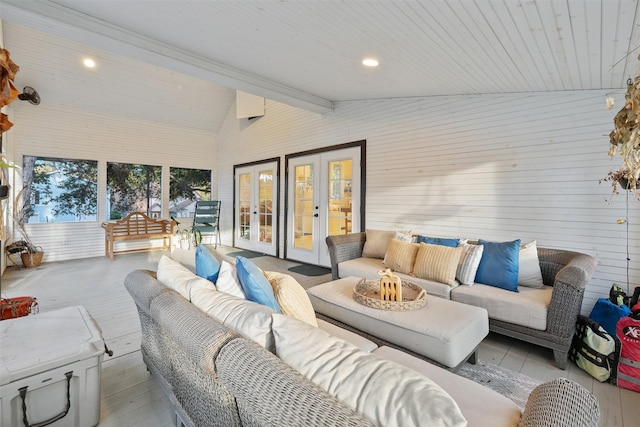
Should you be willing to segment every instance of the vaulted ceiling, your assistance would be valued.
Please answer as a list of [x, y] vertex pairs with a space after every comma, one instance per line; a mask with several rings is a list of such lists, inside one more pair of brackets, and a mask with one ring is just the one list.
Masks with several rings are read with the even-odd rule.
[[[147, 65], [143, 71], [149, 79], [156, 73], [171, 73], [206, 82], [210, 96], [207, 101], [221, 104], [212, 110], [210, 119], [217, 125], [233, 100], [234, 88], [321, 113], [330, 112], [335, 102], [404, 97], [624, 88], [627, 79], [636, 75], [640, 50], [640, 14], [636, 0], [443, 0], [437, 1], [345, 0], [290, 1], [284, 0], [125, 0], [0, 0], [0, 14], [14, 32], [23, 27], [98, 49], [111, 63], [118, 55]], [[375, 57], [381, 64], [376, 68], [367, 68], [360, 63], [364, 57]], [[9, 31], [4, 42], [20, 43]]]

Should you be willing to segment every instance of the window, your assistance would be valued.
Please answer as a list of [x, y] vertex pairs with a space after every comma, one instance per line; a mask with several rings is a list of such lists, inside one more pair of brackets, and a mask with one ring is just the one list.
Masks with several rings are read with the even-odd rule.
[[25, 156], [23, 160], [23, 181], [22, 200], [24, 201], [22, 210], [25, 223], [64, 222], [93, 221], [97, 220], [97, 161], [79, 160]]
[[162, 214], [161, 193], [161, 166], [119, 163], [108, 162], [107, 167], [107, 210], [109, 219], [120, 219], [132, 212], [142, 212], [153, 218], [160, 218]]
[[193, 218], [194, 214], [195, 204], [196, 200], [211, 200], [211, 170], [201, 169], [177, 168], [170, 168], [170, 200], [169, 208], [170, 216], [177, 219], [181, 222], [178, 218]]

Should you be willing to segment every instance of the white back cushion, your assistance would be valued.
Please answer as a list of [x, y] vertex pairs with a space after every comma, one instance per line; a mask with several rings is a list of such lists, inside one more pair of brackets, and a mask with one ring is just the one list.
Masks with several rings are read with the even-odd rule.
[[253, 340], [271, 352], [275, 352], [273, 336], [271, 328], [272, 324], [272, 320], [271, 315], [275, 312], [270, 308], [265, 306], [251, 301], [239, 298], [229, 294], [213, 290], [207, 292], [201, 291], [193, 295], [192, 299], [192, 303], [197, 307], [227, 327], [234, 330], [245, 338]]
[[188, 300], [191, 300], [191, 289], [194, 285], [198, 288], [208, 288], [215, 290], [215, 285], [206, 279], [200, 277], [190, 270], [178, 262], [168, 257], [163, 255], [160, 260], [157, 269], [156, 275], [158, 280], [166, 286], [176, 291]]
[[273, 314], [273, 328], [277, 356], [313, 382], [377, 425], [389, 427], [433, 426], [466, 426], [467, 423], [455, 401], [440, 387], [424, 376], [395, 362], [383, 360], [321, 330], [289, 316]]

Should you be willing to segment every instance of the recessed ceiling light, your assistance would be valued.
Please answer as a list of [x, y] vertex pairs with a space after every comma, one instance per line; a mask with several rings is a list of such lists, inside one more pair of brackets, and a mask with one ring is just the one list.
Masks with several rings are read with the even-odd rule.
[[362, 62], [363, 65], [370, 67], [375, 67], [379, 65], [379, 61], [375, 59], [371, 58], [365, 58]]
[[88, 68], [94, 68], [96, 64], [95, 65], [95, 61], [89, 58], [85, 58], [83, 62], [84, 66]]

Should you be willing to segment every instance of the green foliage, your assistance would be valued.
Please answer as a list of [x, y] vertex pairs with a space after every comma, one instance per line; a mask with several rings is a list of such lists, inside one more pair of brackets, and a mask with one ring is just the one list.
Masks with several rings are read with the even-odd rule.
[[150, 201], [153, 198], [160, 198], [161, 186], [161, 167], [149, 165], [118, 163], [107, 163], [107, 182], [109, 198], [112, 212], [119, 212], [122, 216], [134, 211], [142, 211], [149, 215]]
[[[57, 173], [63, 173], [63, 179], [57, 186], [64, 191], [59, 196], [50, 198], [55, 205], [53, 211], [54, 215], [64, 215], [69, 214], [74, 215], [78, 218], [85, 216], [97, 215], [97, 162], [83, 161], [66, 161], [54, 163], [58, 166]], [[34, 181], [36, 174], [34, 171]]]
[[[54, 216], [73, 215], [77, 218], [97, 215], [97, 161], [92, 161], [46, 158], [29, 158], [25, 158], [25, 173], [25, 185], [30, 177], [30, 189], [34, 190], [41, 204], [53, 204], [52, 212]], [[22, 210], [24, 217], [28, 218], [34, 212], [31, 203], [31, 191], [28, 191], [29, 197]]]
[[198, 192], [201, 200], [210, 200], [211, 188], [211, 171], [209, 170], [182, 168], [172, 168], [170, 170], [170, 200], [175, 200], [179, 198], [193, 200], [195, 199], [195, 193]]

